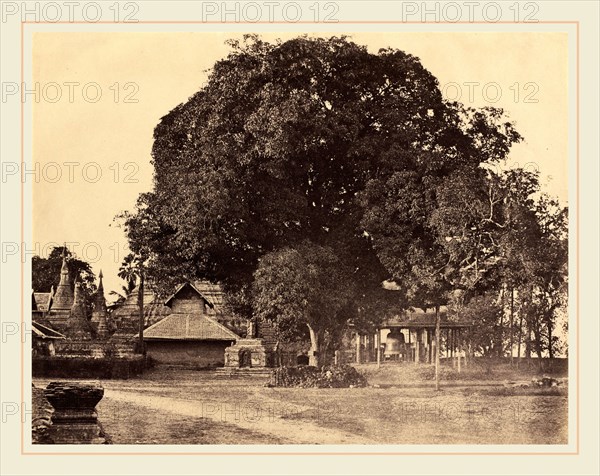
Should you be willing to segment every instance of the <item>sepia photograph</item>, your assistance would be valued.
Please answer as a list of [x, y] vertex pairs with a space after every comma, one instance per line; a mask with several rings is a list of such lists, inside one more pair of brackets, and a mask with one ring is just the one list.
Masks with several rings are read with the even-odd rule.
[[[33, 45], [34, 79], [47, 86], [40, 91], [50, 97], [70, 84], [73, 102], [66, 96], [34, 105], [33, 153], [43, 179], [33, 185], [33, 241], [45, 244], [32, 259], [32, 310], [33, 442], [45, 444], [566, 444], [568, 440], [568, 352], [567, 37], [560, 33], [347, 33], [342, 34], [78, 33], [35, 33]], [[535, 62], [522, 61], [535, 50]]]
[[594, 475], [600, 472], [598, 411], [599, 164], [598, 3], [582, 1], [441, 2], [377, 1], [183, 1], [0, 2], [1, 191], [0, 272], [1, 475], [344, 475]]

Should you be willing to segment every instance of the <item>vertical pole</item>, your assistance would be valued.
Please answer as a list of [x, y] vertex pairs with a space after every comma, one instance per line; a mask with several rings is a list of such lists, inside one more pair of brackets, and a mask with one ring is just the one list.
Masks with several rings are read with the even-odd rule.
[[419, 329], [416, 329], [415, 349], [415, 364], [418, 364], [420, 356], [419, 357], [420, 349], [420, 335]]
[[439, 382], [440, 372], [440, 354], [439, 350], [440, 342], [440, 331], [441, 319], [439, 309], [439, 305], [436, 305], [435, 309], [436, 315], [435, 343], [435, 388], [438, 392], [440, 388]]
[[512, 368], [514, 361], [513, 353], [514, 339], [514, 327], [513, 323], [514, 319], [514, 288], [511, 283], [510, 312], [510, 340], [509, 338], [510, 346], [510, 364]]
[[144, 292], [144, 276], [143, 272], [140, 272], [140, 283], [138, 292], [139, 330], [139, 343], [140, 353], [145, 354], [145, 350], [143, 334], [144, 326], [144, 304], [143, 300]]
[[356, 336], [356, 363], [359, 364], [361, 363], [360, 354], [361, 341], [361, 337], [359, 333], [357, 331]]
[[428, 364], [431, 364], [433, 360], [433, 340], [431, 334], [431, 330], [427, 329], [428, 349]]
[[452, 361], [452, 365], [454, 369], [456, 366], [455, 356], [454, 349], [455, 341], [454, 343], [455, 335], [454, 329], [449, 329], [450, 335], [450, 346], [451, 344], [450, 351], [450, 356]]

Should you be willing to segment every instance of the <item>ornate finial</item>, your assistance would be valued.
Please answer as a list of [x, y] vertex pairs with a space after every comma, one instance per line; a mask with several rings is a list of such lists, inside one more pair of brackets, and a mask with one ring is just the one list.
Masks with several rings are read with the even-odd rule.
[[81, 287], [81, 283], [78, 277], [75, 281], [74, 284], [74, 305], [83, 303], [83, 299]]
[[61, 275], [65, 275], [64, 274], [68, 275], [68, 269], [66, 257], [66, 243], [63, 248], [62, 257]]

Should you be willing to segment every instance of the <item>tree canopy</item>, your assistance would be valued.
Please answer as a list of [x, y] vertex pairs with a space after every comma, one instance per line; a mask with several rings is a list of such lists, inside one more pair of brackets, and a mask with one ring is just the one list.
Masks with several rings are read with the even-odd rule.
[[[374, 53], [344, 37], [319, 38], [303, 37], [271, 44], [249, 34], [243, 42], [230, 42], [231, 54], [215, 64], [204, 87], [161, 119], [155, 130], [152, 157], [155, 170], [153, 191], [140, 195], [135, 211], [122, 215], [132, 252], [148, 254], [147, 276], [168, 287], [184, 279], [219, 280], [244, 314], [266, 313], [266, 296], [275, 300], [268, 289], [256, 290], [262, 281], [268, 287], [280, 272], [274, 262], [296, 271], [281, 278], [282, 282], [301, 276], [297, 261], [315, 251], [325, 269], [331, 265], [332, 252], [340, 263], [339, 282], [351, 281], [364, 308], [381, 299], [381, 281], [394, 279], [404, 292], [395, 294], [396, 306], [407, 306], [407, 298], [421, 307], [444, 304], [449, 290], [459, 287], [474, 289], [496, 270], [499, 230], [503, 230], [506, 196], [496, 196], [501, 178], [483, 167], [506, 159], [512, 145], [522, 139], [500, 108], [475, 109], [443, 100], [437, 79], [413, 56], [397, 49], [383, 49]], [[367, 327], [384, 316], [374, 305], [371, 312], [354, 313], [358, 325]], [[297, 319], [306, 319], [306, 310], [297, 309]], [[337, 315], [336, 305], [328, 303], [331, 316]], [[469, 272], [477, 268], [476, 279]]]

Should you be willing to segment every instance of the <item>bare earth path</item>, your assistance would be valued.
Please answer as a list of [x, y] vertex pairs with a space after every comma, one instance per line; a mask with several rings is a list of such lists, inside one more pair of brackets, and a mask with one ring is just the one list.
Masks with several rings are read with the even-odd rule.
[[299, 414], [311, 410], [310, 407], [287, 403], [283, 406], [279, 400], [267, 399], [262, 395], [260, 402], [228, 402], [218, 403], [195, 400], [145, 394], [140, 394], [138, 390], [119, 390], [111, 388], [105, 390], [105, 398], [118, 401], [124, 405], [133, 404], [137, 406], [158, 410], [165, 413], [165, 419], [169, 419], [166, 414], [171, 413], [194, 418], [205, 418], [217, 423], [226, 423], [244, 429], [269, 435], [281, 443], [288, 444], [376, 444], [376, 442], [354, 434], [322, 427], [309, 422], [285, 419], [286, 414]]
[[[261, 378], [223, 379], [210, 372], [158, 368], [147, 371], [142, 377], [129, 380], [105, 380], [100, 382], [106, 391], [97, 407], [99, 418], [114, 444], [244, 444], [249, 445], [272, 444], [566, 444], [567, 440], [568, 383], [559, 388], [537, 389], [505, 388], [501, 382], [473, 380], [468, 382], [444, 382], [440, 392], [436, 392], [429, 383], [415, 387], [415, 382], [394, 373], [397, 369], [383, 369], [382, 376], [372, 372], [368, 379], [378, 386], [367, 388], [316, 389], [312, 388], [266, 388]], [[35, 385], [43, 389], [51, 380], [66, 379], [34, 379]]]

